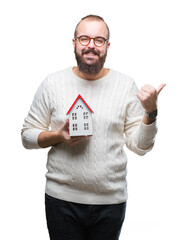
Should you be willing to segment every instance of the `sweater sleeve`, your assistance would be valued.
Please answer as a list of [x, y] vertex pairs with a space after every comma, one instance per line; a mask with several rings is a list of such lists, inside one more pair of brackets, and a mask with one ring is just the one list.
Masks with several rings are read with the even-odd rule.
[[41, 148], [38, 144], [38, 137], [40, 133], [44, 131], [48, 131], [49, 129], [51, 119], [50, 94], [50, 89], [48, 79], [47, 77], [42, 83], [38, 89], [35, 95], [27, 117], [25, 118], [23, 126], [21, 133], [22, 141], [23, 146], [28, 149], [36, 149]]
[[126, 146], [132, 151], [141, 156], [145, 154], [151, 150], [154, 144], [155, 138], [157, 131], [156, 121], [149, 125], [145, 125], [142, 121], [144, 112], [143, 108], [138, 98], [137, 97], [138, 89], [133, 80], [132, 82], [128, 92], [126, 100], [127, 100], [126, 110], [126, 114], [124, 130], [126, 142]]

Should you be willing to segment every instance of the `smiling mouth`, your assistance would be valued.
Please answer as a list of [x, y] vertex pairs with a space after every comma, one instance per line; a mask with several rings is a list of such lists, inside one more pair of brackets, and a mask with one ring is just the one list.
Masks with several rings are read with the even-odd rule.
[[99, 56], [91, 52], [90, 53], [86, 53], [85, 55], [92, 56]]
[[100, 55], [98, 51], [97, 53], [97, 51], [93, 49], [94, 50], [83, 50], [82, 55], [86, 54], [87, 55], [92, 56], [96, 56], [94, 55], [99, 56]]

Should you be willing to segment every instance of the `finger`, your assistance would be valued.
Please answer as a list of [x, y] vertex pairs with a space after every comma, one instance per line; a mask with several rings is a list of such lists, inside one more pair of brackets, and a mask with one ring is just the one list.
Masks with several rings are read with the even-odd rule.
[[138, 93], [137, 96], [138, 97], [140, 101], [144, 101], [149, 95], [146, 93], [141, 91], [141, 92]]
[[69, 119], [66, 119], [66, 121], [62, 128], [62, 129], [67, 130], [69, 129]]
[[83, 140], [84, 139], [88, 137], [84, 136], [82, 137], [72, 139], [71, 137], [71, 141], [70, 139], [69, 143], [72, 147], [73, 146], [77, 144]]
[[145, 84], [147, 85], [145, 85], [142, 87], [141, 88], [142, 91], [147, 92], [148, 90], [148, 92], [154, 89], [151, 85]]
[[142, 94], [138, 93], [137, 96], [140, 101], [143, 101], [143, 97]]
[[88, 137], [89, 136], [80, 136], [74, 137], [75, 136], [71, 137], [72, 142], [79, 141]]
[[141, 90], [140, 93], [143, 97], [148, 98], [151, 96], [151, 90], [150, 92], [148, 91]]
[[161, 91], [166, 85], [167, 84], [163, 83], [157, 88], [157, 93], [159, 94]]

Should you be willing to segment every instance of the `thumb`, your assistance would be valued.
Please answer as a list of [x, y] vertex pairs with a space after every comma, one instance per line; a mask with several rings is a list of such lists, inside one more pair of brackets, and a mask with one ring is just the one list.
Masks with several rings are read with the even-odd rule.
[[163, 83], [157, 88], [157, 93], [159, 94], [161, 91], [166, 85], [167, 84]]
[[67, 130], [69, 129], [69, 119], [66, 119], [66, 121], [62, 128], [62, 129]]

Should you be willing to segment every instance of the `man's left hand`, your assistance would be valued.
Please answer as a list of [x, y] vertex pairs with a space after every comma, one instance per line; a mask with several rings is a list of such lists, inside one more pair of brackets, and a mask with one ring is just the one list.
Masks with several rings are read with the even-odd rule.
[[166, 84], [162, 83], [156, 90], [153, 86], [149, 85], [144, 85], [141, 89], [137, 95], [145, 111], [145, 112], [149, 113], [157, 109], [157, 100], [158, 96], [161, 91], [166, 85]]

